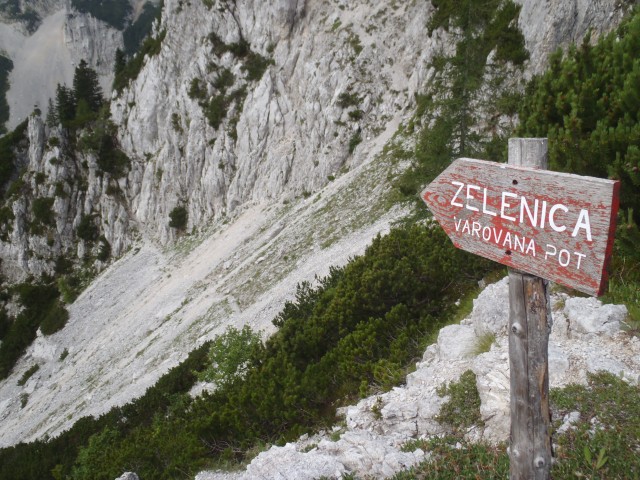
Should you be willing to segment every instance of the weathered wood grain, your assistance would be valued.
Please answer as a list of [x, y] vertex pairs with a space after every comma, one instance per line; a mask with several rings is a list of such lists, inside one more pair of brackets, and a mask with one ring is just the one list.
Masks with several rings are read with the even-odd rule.
[[[509, 268], [509, 326], [510, 402], [511, 425], [510, 430], [510, 480], [548, 480], [550, 475], [551, 457], [551, 440], [549, 402], [548, 342], [552, 321], [547, 280]], [[543, 169], [547, 167], [547, 139], [509, 139], [509, 164]]]
[[510, 269], [509, 274], [509, 299], [510, 305], [509, 328], [509, 350], [511, 398], [510, 407], [511, 418], [510, 439], [510, 480], [545, 480], [549, 478], [551, 462], [551, 440], [549, 402], [548, 345], [551, 322], [547, 284], [544, 279]]
[[600, 295], [604, 292], [608, 276], [607, 269], [612, 249], [616, 215], [618, 208], [619, 182], [605, 179], [568, 174], [466, 158], [456, 160], [422, 192], [422, 198], [457, 247], [513, 267], [593, 295]]

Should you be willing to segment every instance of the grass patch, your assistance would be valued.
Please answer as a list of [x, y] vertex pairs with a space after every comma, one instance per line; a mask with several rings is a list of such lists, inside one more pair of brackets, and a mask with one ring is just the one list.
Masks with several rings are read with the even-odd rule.
[[431, 459], [392, 477], [393, 480], [433, 479], [444, 480], [509, 478], [509, 461], [506, 452], [506, 445], [493, 446], [486, 443], [470, 443], [453, 436], [441, 438], [436, 438], [426, 441], [417, 441], [407, 445], [405, 450], [412, 451], [419, 448], [430, 453]]
[[446, 425], [452, 428], [454, 432], [464, 433], [467, 429], [475, 425], [482, 426], [483, 424], [480, 413], [480, 407], [481, 403], [478, 391], [476, 385], [476, 376], [471, 370], [467, 370], [460, 377], [458, 381], [443, 385], [436, 390], [440, 397], [449, 396], [449, 399], [442, 405], [439, 413], [436, 417], [437, 421]]
[[[558, 436], [556, 440], [558, 447], [555, 453], [557, 460], [552, 470], [553, 478], [578, 478], [629, 479], [640, 478], [640, 413], [640, 386], [629, 384], [608, 372], [588, 373], [588, 385], [572, 385], [560, 390], [552, 390], [550, 395], [553, 412], [554, 427], [558, 427], [564, 415], [573, 411], [580, 411], [580, 420], [563, 435]], [[602, 465], [602, 454], [608, 460]]]
[[477, 338], [476, 344], [474, 346], [472, 353], [476, 356], [486, 352], [490, 351], [491, 347], [495, 342], [496, 338], [495, 334], [491, 332], [485, 332]]

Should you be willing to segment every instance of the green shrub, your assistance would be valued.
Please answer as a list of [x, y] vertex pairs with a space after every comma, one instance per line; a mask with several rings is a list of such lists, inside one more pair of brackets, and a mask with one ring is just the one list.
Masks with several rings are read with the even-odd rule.
[[76, 274], [69, 274], [58, 278], [57, 285], [59, 292], [64, 303], [68, 304], [73, 303], [81, 292], [84, 286], [81, 278]]
[[234, 75], [228, 68], [224, 68], [218, 72], [218, 75], [216, 79], [213, 84], [215, 88], [224, 93], [229, 87], [233, 86], [235, 79]]
[[120, 93], [132, 80], [136, 79], [144, 63], [145, 56], [151, 57], [157, 55], [160, 51], [162, 43], [166, 35], [166, 30], [163, 29], [156, 37], [147, 37], [144, 41], [138, 53], [133, 56], [128, 62], [124, 63], [122, 61], [116, 62], [116, 69], [114, 73], [113, 88], [116, 92]]
[[363, 118], [364, 114], [363, 110], [358, 109], [356, 110], [352, 110], [348, 112], [348, 114], [349, 118], [353, 121], [357, 121]]
[[241, 331], [233, 327], [228, 327], [226, 331], [213, 340], [207, 357], [210, 365], [197, 375], [199, 380], [214, 383], [218, 386], [224, 386], [244, 377], [247, 373], [250, 360], [255, 354], [255, 350], [261, 347], [260, 335], [252, 331], [248, 326], [244, 326]]
[[204, 103], [204, 113], [210, 126], [215, 129], [218, 128], [226, 116], [228, 105], [227, 100], [222, 93], [211, 98], [208, 102]]
[[82, 215], [79, 223], [76, 229], [76, 235], [81, 239], [88, 242], [92, 242], [98, 239], [99, 234], [99, 230], [96, 224], [94, 219], [94, 215], [90, 214], [91, 215]]
[[206, 87], [200, 79], [196, 77], [191, 80], [190, 85], [188, 92], [188, 96], [192, 99], [198, 99], [202, 100], [206, 98], [207, 94]]
[[246, 79], [251, 82], [260, 80], [269, 66], [273, 64], [273, 60], [251, 51], [247, 56], [241, 68], [247, 74]]
[[183, 133], [183, 129], [181, 123], [181, 119], [179, 114], [175, 112], [173, 112], [171, 116], [171, 123], [174, 130], [179, 133]]
[[185, 229], [187, 225], [188, 219], [188, 213], [187, 209], [183, 206], [178, 206], [173, 208], [169, 215], [170, 220], [169, 225], [170, 227], [181, 231]]
[[40, 328], [44, 336], [45, 335], [50, 335], [62, 329], [65, 325], [69, 317], [69, 313], [61, 303], [58, 302], [50, 308], [40, 324]]
[[102, 262], [106, 262], [110, 258], [111, 254], [111, 245], [104, 236], [100, 236], [100, 245], [99, 250], [97, 255], [97, 259]]
[[26, 371], [18, 381], [17, 384], [19, 386], [24, 386], [26, 383], [39, 369], [40, 368], [38, 364], [35, 364]]
[[4, 124], [9, 120], [10, 115], [9, 106], [6, 98], [6, 94], [9, 89], [9, 75], [13, 67], [13, 62], [8, 58], [0, 54], [0, 136], [8, 132]]
[[55, 183], [55, 187], [54, 194], [56, 197], [65, 198], [67, 197], [67, 194], [65, 190], [64, 182], [59, 181]]
[[353, 106], [357, 106], [360, 104], [361, 100], [357, 94], [348, 92], [343, 92], [338, 96], [337, 105], [341, 108], [348, 108]]
[[353, 153], [358, 145], [362, 142], [362, 137], [360, 131], [358, 131], [354, 133], [350, 139], [348, 146], [348, 150], [349, 154], [353, 154]]
[[54, 198], [46, 197], [41, 197], [33, 199], [32, 203], [32, 212], [35, 225], [54, 226], [55, 224], [55, 218], [53, 208]]

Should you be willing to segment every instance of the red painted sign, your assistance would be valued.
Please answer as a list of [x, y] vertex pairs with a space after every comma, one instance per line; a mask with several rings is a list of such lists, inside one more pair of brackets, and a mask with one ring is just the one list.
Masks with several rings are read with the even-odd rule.
[[461, 158], [456, 160], [423, 191], [421, 196], [456, 247], [592, 295], [601, 295], [606, 287], [608, 263], [612, 252], [616, 216], [618, 211], [620, 182], [603, 179], [528, 168], [474, 159]]

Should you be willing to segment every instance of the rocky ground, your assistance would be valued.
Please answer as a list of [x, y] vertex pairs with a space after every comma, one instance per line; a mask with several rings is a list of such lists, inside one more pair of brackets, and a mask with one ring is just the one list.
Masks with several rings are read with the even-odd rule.
[[[346, 473], [355, 473], [358, 477], [384, 478], [428, 458], [428, 453], [419, 449], [413, 452], [401, 452], [401, 446], [410, 440], [440, 435], [448, 431], [434, 419], [446, 399], [435, 392], [445, 382], [457, 381], [462, 373], [470, 369], [477, 375], [477, 385], [482, 402], [481, 413], [486, 427], [469, 429], [467, 436], [470, 440], [484, 440], [495, 443], [507, 440], [509, 432], [509, 363], [507, 327], [508, 321], [508, 277], [487, 287], [474, 302], [473, 313], [458, 325], [450, 325], [441, 330], [436, 343], [427, 348], [422, 360], [408, 377], [404, 386], [364, 399], [357, 404], [339, 410], [344, 421], [331, 431], [305, 437], [281, 447], [273, 447], [257, 456], [243, 472], [201, 472], [195, 479], [202, 480], [296, 479], [339, 478]], [[604, 305], [595, 298], [574, 298], [562, 293], [552, 294], [553, 327], [549, 343], [549, 371], [551, 388], [564, 386], [570, 383], [586, 383], [586, 373], [605, 369], [634, 383], [640, 382], [640, 339], [623, 332], [626, 308], [619, 305]], [[488, 333], [496, 334], [495, 341], [487, 353], [474, 354], [479, 338]]]

